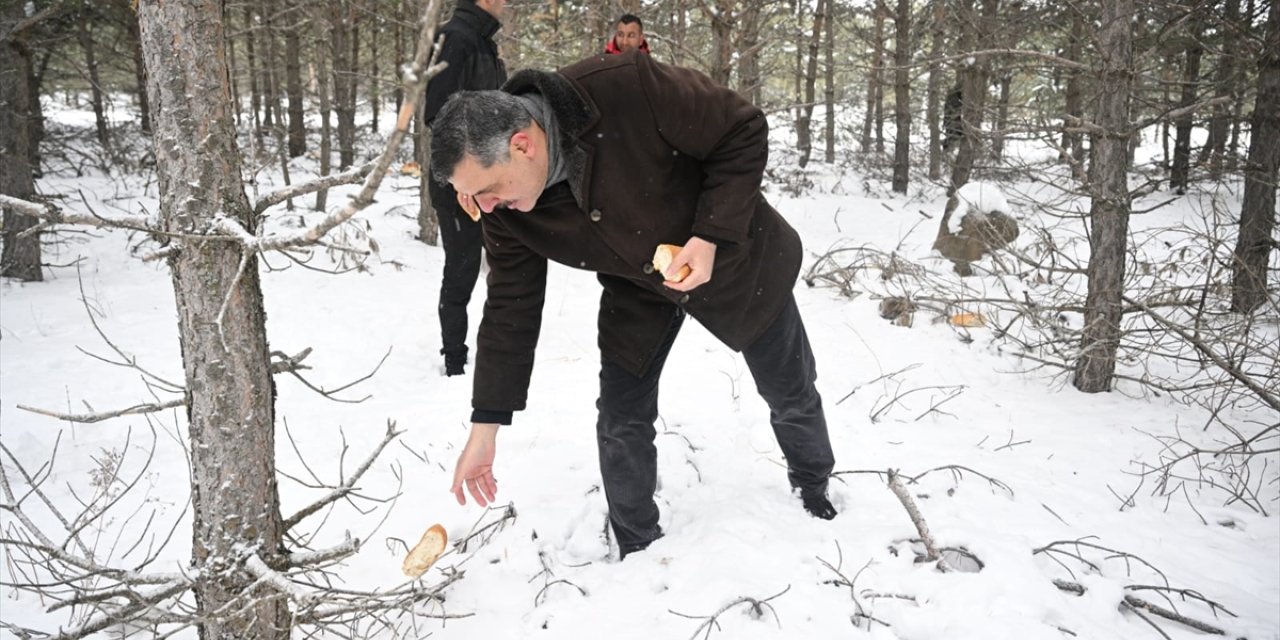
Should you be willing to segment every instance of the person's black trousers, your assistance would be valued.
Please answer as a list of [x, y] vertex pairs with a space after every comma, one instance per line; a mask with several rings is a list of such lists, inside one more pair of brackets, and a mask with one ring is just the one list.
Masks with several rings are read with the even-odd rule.
[[[602, 357], [597, 432], [601, 472], [614, 533], [623, 556], [647, 546], [662, 535], [655, 495], [657, 474], [654, 424], [658, 416], [658, 386], [663, 367], [686, 314], [678, 308], [668, 327], [667, 334], [647, 372], [639, 378]], [[760, 393], [770, 407], [773, 430], [787, 461], [789, 484], [805, 493], [825, 494], [834, 461], [821, 400], [815, 386], [816, 372], [814, 357], [793, 295], [769, 329], [742, 352]]]
[[447, 373], [462, 373], [462, 365], [467, 362], [468, 349], [466, 342], [468, 326], [467, 308], [477, 281], [481, 265], [483, 241], [480, 224], [471, 220], [457, 203], [456, 194], [451, 185], [441, 185], [432, 179], [429, 188], [433, 206], [437, 214], [445, 255], [438, 308], [442, 342], [441, 352], [445, 357]]

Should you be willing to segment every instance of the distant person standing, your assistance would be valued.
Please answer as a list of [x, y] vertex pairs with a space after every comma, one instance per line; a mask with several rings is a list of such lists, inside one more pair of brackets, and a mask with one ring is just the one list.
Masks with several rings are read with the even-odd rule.
[[[467, 307], [479, 275], [483, 243], [479, 223], [464, 212], [454, 188], [450, 184], [428, 180], [431, 203], [436, 211], [445, 251], [445, 257], [438, 308], [446, 376], [464, 374], [468, 356], [466, 341], [468, 325]], [[425, 117], [430, 128], [437, 114], [450, 96], [461, 90], [490, 90], [499, 88], [506, 81], [506, 70], [493, 37], [501, 27], [500, 19], [507, 4], [506, 0], [458, 0], [454, 15], [439, 32], [445, 41], [439, 59], [448, 66], [428, 82], [425, 98]]]
[[649, 55], [650, 49], [644, 36], [642, 20], [633, 14], [625, 14], [617, 20], [615, 34], [606, 45], [605, 54], [619, 54], [632, 49], [636, 49]]

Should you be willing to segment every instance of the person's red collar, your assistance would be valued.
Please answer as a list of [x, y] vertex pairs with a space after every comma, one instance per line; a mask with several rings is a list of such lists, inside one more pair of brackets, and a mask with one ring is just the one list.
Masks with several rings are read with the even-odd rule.
[[[607, 43], [605, 50], [605, 54], [619, 54], [624, 51], [616, 44], [616, 37], [611, 37]], [[644, 53], [651, 54], [647, 39], [642, 41], [639, 50]]]

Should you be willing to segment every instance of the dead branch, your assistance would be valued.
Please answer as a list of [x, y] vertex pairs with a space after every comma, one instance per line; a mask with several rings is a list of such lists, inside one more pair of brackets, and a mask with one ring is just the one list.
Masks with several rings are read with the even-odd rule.
[[372, 161], [345, 172], [322, 177], [315, 180], [290, 186], [273, 192], [259, 198], [254, 206], [254, 213], [261, 214], [271, 207], [284, 201], [336, 186], [354, 183], [363, 180], [374, 167], [376, 163]]
[[87, 226], [97, 228], [116, 228], [136, 230], [150, 233], [158, 231], [149, 219], [139, 216], [107, 217], [72, 213], [68, 213], [50, 204], [41, 204], [6, 195], [0, 193], [0, 208], [5, 208], [53, 224], [61, 224]]
[[283, 521], [283, 529], [287, 531], [295, 526], [307, 517], [315, 513], [326, 506], [348, 495], [354, 488], [356, 483], [367, 471], [389, 443], [404, 432], [395, 430], [395, 421], [388, 420], [387, 427], [383, 440], [379, 443], [361, 465], [344, 481], [325, 496], [300, 510]]
[[1152, 309], [1144, 303], [1127, 296], [1121, 296], [1125, 302], [1141, 310], [1160, 324], [1173, 332], [1193, 346], [1197, 351], [1210, 360], [1217, 366], [1252, 392], [1261, 400], [1274, 410], [1280, 413], [1280, 398], [1226, 360], [1197, 337], [1188, 332], [1184, 328]]
[[670, 613], [684, 618], [705, 620], [691, 635], [691, 640], [696, 640], [701, 633], [704, 639], [709, 637], [713, 627], [717, 629], [721, 628], [717, 618], [730, 609], [740, 604], [749, 604], [749, 614], [754, 620], [763, 617], [765, 608], [772, 614], [779, 628], [781, 628], [780, 620], [770, 602], [788, 592], [791, 586], [789, 585], [780, 592], [765, 599], [757, 599], [747, 596], [742, 597], [726, 605], [710, 616], [697, 616], [685, 614], [669, 609]]
[[928, 526], [913, 499], [902, 483], [899, 474], [893, 469], [889, 469], [887, 473], [888, 479], [888, 486], [904, 507], [917, 531], [926, 550], [925, 562], [937, 561], [939, 570], [947, 571], [946, 562], [941, 559], [937, 546], [929, 530]]

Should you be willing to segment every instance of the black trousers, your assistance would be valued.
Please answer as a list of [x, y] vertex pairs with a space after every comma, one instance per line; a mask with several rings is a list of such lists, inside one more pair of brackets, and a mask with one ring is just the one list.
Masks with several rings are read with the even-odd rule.
[[457, 204], [456, 193], [451, 185], [441, 185], [432, 180], [429, 187], [432, 203], [436, 211], [445, 252], [445, 264], [443, 269], [438, 308], [442, 342], [441, 353], [446, 356], [446, 362], [466, 363], [468, 348], [465, 343], [468, 329], [467, 307], [476, 284], [481, 266], [483, 241], [480, 224], [471, 220]]
[[[665, 362], [686, 314], [678, 309], [669, 324], [666, 337], [648, 371], [640, 378], [602, 357], [597, 429], [600, 466], [613, 530], [623, 555], [643, 548], [663, 534], [658, 524], [659, 512], [654, 497], [657, 475], [654, 423], [658, 416], [658, 385]], [[816, 372], [814, 358], [794, 297], [790, 297], [781, 314], [759, 339], [742, 351], [758, 390], [769, 406], [773, 431], [786, 458], [791, 487], [824, 494], [834, 460], [819, 392], [815, 388]]]

